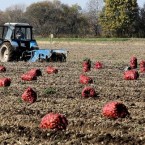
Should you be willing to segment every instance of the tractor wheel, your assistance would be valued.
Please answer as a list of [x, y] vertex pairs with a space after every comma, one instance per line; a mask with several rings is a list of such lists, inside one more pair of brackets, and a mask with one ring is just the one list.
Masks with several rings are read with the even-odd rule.
[[0, 61], [3, 62], [8, 62], [13, 60], [14, 58], [14, 50], [10, 43], [6, 42], [5, 43], [4, 42], [0, 48]]

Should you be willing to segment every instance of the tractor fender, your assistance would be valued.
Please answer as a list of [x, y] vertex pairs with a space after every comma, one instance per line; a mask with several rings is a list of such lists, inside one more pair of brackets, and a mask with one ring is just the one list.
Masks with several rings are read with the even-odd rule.
[[39, 49], [38, 45], [36, 41], [31, 41], [30, 44], [30, 48], [35, 50]]
[[12, 46], [14, 49], [15, 52], [19, 46], [18, 42], [14, 41], [12, 41], [10, 42]]
[[10, 42], [11, 44], [14, 48], [19, 47], [18, 43], [16, 41], [12, 41]]

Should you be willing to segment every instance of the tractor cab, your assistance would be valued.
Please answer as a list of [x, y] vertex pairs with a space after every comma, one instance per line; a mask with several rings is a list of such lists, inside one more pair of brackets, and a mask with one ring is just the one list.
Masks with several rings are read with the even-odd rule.
[[[29, 39], [28, 40], [32, 39], [32, 27], [28, 25], [30, 24], [17, 23], [5, 23], [4, 26], [1, 26], [0, 33], [0, 38], [4, 40], [14, 40], [27, 39], [25, 40]], [[23, 35], [22, 37], [18, 36], [22, 34]]]
[[39, 48], [36, 41], [33, 37], [33, 27], [31, 26], [27, 23], [6, 23], [2, 26], [0, 26], [0, 60], [1, 62], [16, 61], [22, 60], [32, 62], [39, 60], [56, 61], [66, 61], [67, 51], [63, 49], [56, 50], [44, 49], [38, 50]]
[[[38, 44], [37, 46], [36, 40], [33, 39], [32, 28], [28, 23], [5, 23], [4, 25], [0, 27], [0, 61], [5, 62], [14, 60], [18, 60], [22, 59], [23, 53], [25, 53], [25, 55], [27, 51], [36, 50], [38, 49]], [[26, 56], [25, 60], [30, 58], [31, 57], [29, 54], [29, 58], [27, 54], [27, 57]]]
[[34, 42], [34, 41], [37, 42], [33, 39], [32, 26], [28, 25], [30, 24], [24, 23], [5, 23], [3, 27], [2, 25], [0, 32], [1, 32], [0, 34], [2, 42], [5, 41], [13, 42], [17, 42], [19, 46], [20, 49], [20, 47], [24, 48], [22, 47], [29, 49], [30, 49], [31, 45], [31, 42], [35, 43]]

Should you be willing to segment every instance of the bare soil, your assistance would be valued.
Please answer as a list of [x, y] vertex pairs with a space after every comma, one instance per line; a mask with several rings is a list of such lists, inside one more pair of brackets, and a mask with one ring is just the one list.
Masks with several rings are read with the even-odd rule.
[[[35, 62], [37, 63], [20, 62], [0, 63], [6, 67], [8, 71], [0, 74], [0, 78], [5, 77], [10, 77], [12, 80], [11, 86], [6, 88], [0, 88], [0, 145], [61, 145], [98, 145], [102, 144], [107, 145], [121, 145], [119, 144], [128, 145], [141, 145], [145, 144], [145, 74], [140, 74], [139, 80], [131, 81], [127, 81], [123, 80], [123, 75], [124, 69], [129, 63], [130, 59], [133, 55], [137, 57], [138, 63], [145, 58], [145, 41], [131, 41], [127, 42], [111, 42], [81, 43], [56, 43], [50, 44], [39, 42], [39, 45], [44, 48], [49, 48], [54, 49], [63, 48], [69, 51], [67, 62], [61, 63]], [[63, 114], [67, 117], [69, 124], [65, 131], [41, 130], [39, 126], [42, 117], [46, 114], [53, 111], [54, 112]], [[91, 71], [85, 74], [93, 78], [94, 83], [88, 86], [94, 87], [98, 95], [94, 98], [83, 99], [81, 96], [81, 92], [84, 87], [85, 86], [79, 83], [79, 77], [82, 73], [82, 62], [85, 57], [92, 59], [92, 67]], [[120, 101], [126, 105], [130, 114], [130, 117], [113, 120], [105, 118], [102, 114], [102, 106], [109, 101]], [[38, 96], [37, 102], [30, 105], [21, 101], [21, 95], [28, 86], [32, 87], [37, 92]], [[20, 76], [32, 68], [39, 68], [42, 72], [42, 77], [38, 77], [36, 81], [26, 82], [22, 81]], [[59, 71], [58, 74], [48, 75], [44, 69], [49, 65], [57, 67]], [[93, 67], [95, 61], [100, 61], [104, 64], [104, 68], [100, 70], [94, 70]], [[51, 87], [52, 92], [49, 91]]]

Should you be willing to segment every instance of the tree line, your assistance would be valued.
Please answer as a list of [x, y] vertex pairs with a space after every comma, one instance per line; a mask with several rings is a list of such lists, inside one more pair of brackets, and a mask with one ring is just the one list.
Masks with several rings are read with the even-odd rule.
[[34, 3], [27, 7], [20, 5], [16, 5], [8, 8], [4, 11], [0, 11], [0, 25], [2, 25], [6, 22], [13, 22], [30, 23], [34, 28], [35, 35], [44, 37], [48, 37], [50, 34], [54, 34], [55, 37], [145, 37], [145, 5], [141, 8], [137, 5], [137, 0], [125, 0], [127, 1], [121, 0], [89, 0], [87, 4], [87, 10], [82, 10], [80, 6], [76, 4], [71, 6], [64, 4], [57, 0], [53, 1], [46, 1]]

